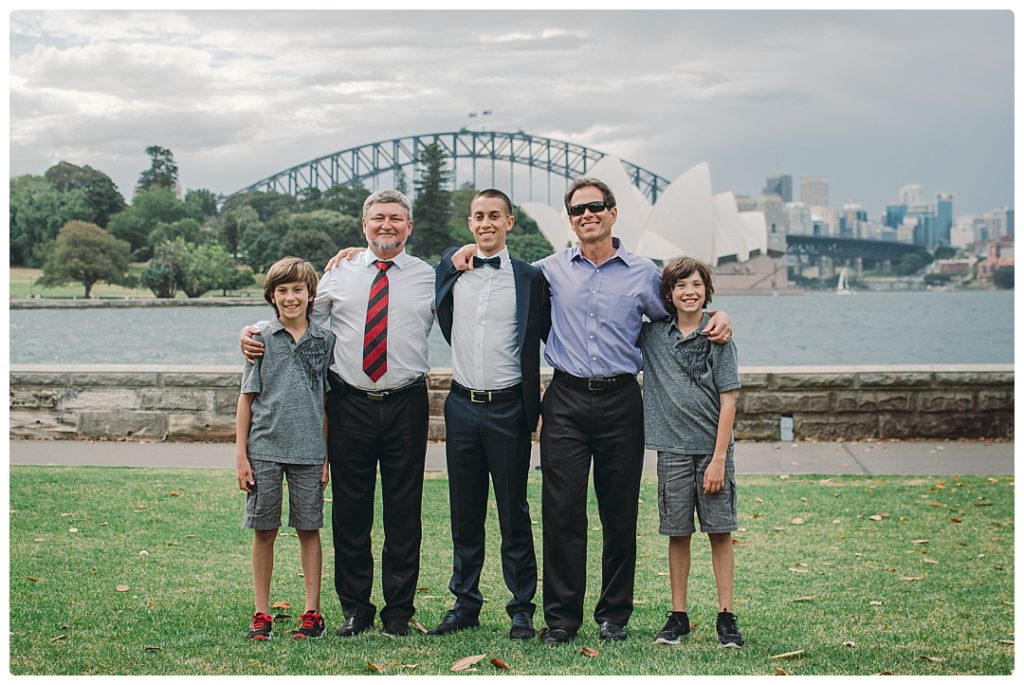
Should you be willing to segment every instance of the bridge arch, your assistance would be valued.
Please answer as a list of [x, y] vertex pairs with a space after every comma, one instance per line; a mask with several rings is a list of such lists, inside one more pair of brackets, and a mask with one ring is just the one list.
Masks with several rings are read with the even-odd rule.
[[[390, 173], [392, 180], [399, 169], [414, 168], [421, 148], [437, 142], [453, 161], [455, 187], [465, 179], [465, 168], [461, 179], [459, 160], [470, 161], [472, 179], [475, 185], [495, 185], [497, 165], [508, 165], [510, 184], [514, 186], [516, 166], [528, 168], [531, 198], [534, 169], [545, 172], [550, 203], [550, 177], [570, 179], [585, 175], [591, 166], [606, 156], [605, 152], [566, 141], [528, 134], [524, 132], [474, 131], [463, 128], [458, 131], [421, 134], [364, 144], [319, 157], [276, 173], [221, 198], [222, 202], [235, 195], [253, 191], [277, 192], [293, 195], [307, 189], [325, 190], [335, 185], [373, 182]], [[632, 163], [623, 161], [627, 175], [651, 203], [656, 202], [661, 191], [668, 187], [670, 180]], [[479, 184], [478, 164], [490, 167], [490, 182]], [[510, 187], [510, 194], [514, 194], [516, 188]]]

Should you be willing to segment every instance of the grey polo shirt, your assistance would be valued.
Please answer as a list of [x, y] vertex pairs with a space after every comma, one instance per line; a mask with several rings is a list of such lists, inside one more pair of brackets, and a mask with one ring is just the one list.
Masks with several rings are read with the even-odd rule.
[[264, 355], [251, 364], [244, 364], [240, 392], [257, 394], [252, 403], [252, 417], [247, 444], [249, 459], [296, 464], [322, 464], [326, 456], [326, 443], [323, 430], [324, 410], [324, 393], [329, 390], [326, 375], [332, 356], [335, 337], [331, 332], [311, 324], [297, 343], [276, 318], [260, 334], [265, 347]]
[[713, 344], [701, 331], [708, 323], [709, 315], [705, 312], [696, 331], [684, 337], [679, 331], [674, 320], [644, 323], [641, 333], [641, 346], [644, 357], [643, 389], [645, 422], [645, 442], [648, 449], [688, 454], [713, 454], [715, 446], [720, 409], [719, 393], [739, 389], [740, 383], [736, 346], [732, 341], [724, 345]]

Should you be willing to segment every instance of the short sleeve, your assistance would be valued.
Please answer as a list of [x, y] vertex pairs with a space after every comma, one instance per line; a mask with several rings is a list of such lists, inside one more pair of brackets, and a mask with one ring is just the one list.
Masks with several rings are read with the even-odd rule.
[[240, 393], [254, 393], [258, 394], [262, 391], [261, 384], [261, 371], [263, 356], [254, 359], [253, 364], [243, 363], [242, 379]]
[[723, 345], [712, 345], [713, 355], [713, 376], [716, 387], [719, 393], [735, 390], [741, 387], [738, 366], [738, 353], [735, 343], [731, 340]]
[[328, 331], [326, 334], [325, 338], [327, 342], [325, 354], [327, 358], [324, 363], [323, 384], [323, 390], [325, 393], [330, 392], [331, 388], [329, 383], [328, 376], [330, 365], [333, 359], [333, 351], [336, 341], [336, 337], [333, 333]]

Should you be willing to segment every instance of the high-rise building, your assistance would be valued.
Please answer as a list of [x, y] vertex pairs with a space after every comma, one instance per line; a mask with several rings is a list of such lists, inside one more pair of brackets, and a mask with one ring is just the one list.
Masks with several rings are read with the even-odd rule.
[[792, 202], [792, 176], [788, 174], [772, 176], [767, 177], [765, 187], [762, 192], [765, 194], [775, 194], [781, 197], [783, 203], [787, 203]]
[[851, 202], [843, 205], [839, 218], [839, 237], [844, 238], [865, 239], [869, 237], [866, 234], [865, 228], [868, 222], [867, 212], [859, 202]]
[[899, 203], [904, 205], [911, 206], [920, 204], [920, 192], [921, 188], [920, 184], [909, 184], [900, 188], [899, 195]]
[[774, 193], [762, 193], [759, 197], [757, 203], [757, 210], [763, 212], [769, 236], [773, 234], [779, 234], [784, 235], [786, 232], [786, 218], [784, 208], [784, 204], [780, 196]]
[[953, 196], [949, 193], [941, 192], [937, 195], [935, 208], [936, 226], [936, 239], [937, 243], [946, 245], [950, 244], [950, 233], [953, 223]]
[[802, 177], [800, 187], [800, 201], [810, 207], [828, 207], [828, 181], [827, 177], [816, 176], [812, 177]]
[[810, 208], [801, 202], [785, 203], [784, 210], [786, 218], [787, 233], [794, 235], [813, 235], [813, 223]]

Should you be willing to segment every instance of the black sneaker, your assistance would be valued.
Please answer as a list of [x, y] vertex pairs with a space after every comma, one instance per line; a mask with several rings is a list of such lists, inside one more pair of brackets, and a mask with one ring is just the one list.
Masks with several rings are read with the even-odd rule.
[[318, 610], [309, 610], [301, 615], [299, 625], [293, 632], [292, 639], [318, 639], [322, 637], [325, 630], [325, 625], [324, 620]]
[[720, 646], [731, 648], [740, 648], [744, 646], [745, 641], [743, 636], [738, 628], [734, 614], [727, 612], [720, 612], [717, 619], [716, 626]]
[[247, 637], [250, 640], [268, 640], [272, 639], [272, 632], [273, 618], [263, 613], [258, 612], [254, 614]]
[[680, 643], [683, 639], [689, 635], [691, 628], [687, 613], [685, 612], [669, 612], [666, 614], [668, 619], [665, 625], [656, 636], [654, 642], [656, 644], [666, 644], [675, 645]]

